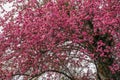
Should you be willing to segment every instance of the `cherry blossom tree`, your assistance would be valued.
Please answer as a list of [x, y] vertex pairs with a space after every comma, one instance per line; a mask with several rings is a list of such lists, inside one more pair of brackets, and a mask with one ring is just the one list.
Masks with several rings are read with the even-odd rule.
[[[0, 16], [0, 26], [2, 27], [2, 31], [0, 34], [0, 80], [12, 80], [16, 77], [21, 77], [22, 75], [24, 80], [29, 80], [36, 79], [41, 77], [45, 80], [120, 80], [120, 0], [42, 0], [44, 1], [38, 0], [0, 0], [0, 6], [1, 14], [5, 14], [2, 16]], [[5, 3], [12, 3], [12, 11], [6, 11], [3, 7]], [[95, 65], [95, 71], [93, 72], [89, 65]]]

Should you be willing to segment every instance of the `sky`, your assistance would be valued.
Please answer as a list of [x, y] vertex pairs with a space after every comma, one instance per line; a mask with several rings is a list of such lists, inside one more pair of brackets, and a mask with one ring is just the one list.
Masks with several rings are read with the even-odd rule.
[[[3, 9], [6, 11], [11, 11], [12, 9], [12, 4], [14, 3], [7, 3], [3, 5]], [[2, 9], [0, 7], [0, 17], [3, 17], [3, 14], [1, 13]], [[0, 25], [0, 34], [2, 31], [2, 27]]]

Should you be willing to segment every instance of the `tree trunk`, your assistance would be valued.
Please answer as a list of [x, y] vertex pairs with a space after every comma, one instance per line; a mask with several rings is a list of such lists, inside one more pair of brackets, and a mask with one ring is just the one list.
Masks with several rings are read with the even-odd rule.
[[[97, 79], [98, 80], [120, 80], [120, 72], [117, 72], [113, 74], [109, 67], [110, 65], [102, 63], [104, 62], [99, 62], [96, 64], [97, 70], [97, 74], [98, 72]], [[106, 62], [109, 63], [109, 61]]]

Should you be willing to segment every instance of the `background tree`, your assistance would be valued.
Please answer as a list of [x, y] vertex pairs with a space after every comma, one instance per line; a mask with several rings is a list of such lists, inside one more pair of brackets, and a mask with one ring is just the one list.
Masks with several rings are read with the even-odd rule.
[[[46, 73], [46, 79], [51, 79], [51, 74], [55, 74], [53, 80], [67, 79], [74, 80], [91, 80], [89, 79], [98, 80], [119, 80], [120, 78], [120, 20], [120, 0], [61, 0], [51, 1], [53, 0], [43, 1], [42, 5], [39, 0], [1, 0], [1, 5], [0, 3], [1, 10], [4, 15], [0, 17], [0, 26], [2, 26], [2, 32], [0, 35], [0, 79], [7, 80], [12, 80], [16, 76], [18, 77], [23, 75], [25, 80], [37, 78], [41, 76]], [[4, 9], [2, 5], [6, 3], [13, 3], [13, 9], [7, 13]], [[96, 68], [96, 72], [94, 74], [89, 66], [94, 64]]]

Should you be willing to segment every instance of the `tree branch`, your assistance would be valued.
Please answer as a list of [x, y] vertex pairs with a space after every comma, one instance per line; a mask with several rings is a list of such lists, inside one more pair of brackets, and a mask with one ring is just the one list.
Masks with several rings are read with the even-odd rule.
[[49, 72], [53, 72], [61, 74], [65, 76], [71, 80], [72, 80], [74, 79], [65, 73], [61, 71], [53, 70], [46, 70], [44, 71], [39, 74], [37, 74], [31, 77], [33, 78], [29, 79], [31, 80], [36, 77], [40, 76], [45, 73]]

